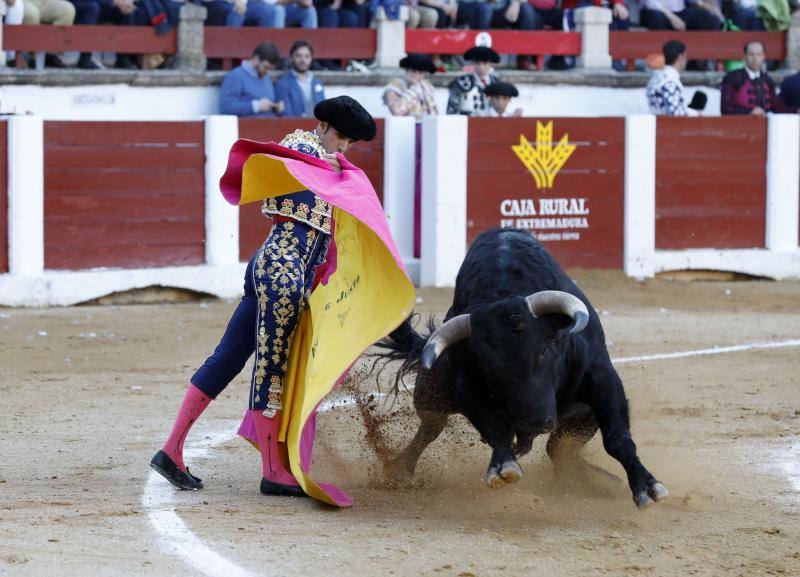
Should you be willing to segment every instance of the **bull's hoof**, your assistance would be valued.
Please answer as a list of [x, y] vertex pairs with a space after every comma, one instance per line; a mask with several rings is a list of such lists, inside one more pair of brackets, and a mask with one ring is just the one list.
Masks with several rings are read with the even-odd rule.
[[655, 481], [645, 489], [634, 494], [633, 499], [638, 509], [643, 510], [655, 504], [655, 503], [666, 499], [670, 495], [667, 489], [662, 483]]
[[487, 474], [485, 481], [487, 485], [491, 489], [497, 489], [505, 485], [505, 480], [500, 476], [499, 471], [495, 468], [490, 468]]
[[508, 483], [513, 483], [521, 480], [523, 473], [521, 468], [516, 461], [507, 461], [501, 466], [500, 473], [501, 477]]
[[485, 483], [492, 489], [497, 489], [503, 486], [507, 483], [513, 483], [518, 481], [523, 477], [522, 469], [516, 461], [507, 461], [498, 466], [491, 466], [487, 472]]

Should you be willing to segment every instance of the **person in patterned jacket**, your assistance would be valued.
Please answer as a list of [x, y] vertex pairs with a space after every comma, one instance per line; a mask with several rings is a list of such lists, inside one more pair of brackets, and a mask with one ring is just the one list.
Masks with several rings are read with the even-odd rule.
[[680, 79], [680, 74], [686, 67], [687, 61], [686, 46], [678, 41], [672, 40], [663, 45], [663, 51], [665, 66], [661, 69], [656, 71], [647, 84], [646, 93], [650, 112], [655, 115], [666, 116], [686, 116], [691, 113], [686, 106], [683, 86]]
[[744, 47], [745, 67], [728, 73], [723, 79], [721, 86], [721, 115], [746, 115], [763, 116], [771, 112], [782, 112], [781, 103], [777, 96], [775, 84], [768, 74], [762, 71], [765, 58], [764, 46], [759, 41], [750, 41]]
[[464, 58], [474, 64], [473, 72], [456, 78], [449, 86], [449, 97], [447, 107], [447, 114], [461, 114], [469, 116], [485, 116], [492, 107], [485, 93], [485, 88], [492, 83], [500, 80], [492, 72], [492, 65], [498, 63], [500, 59], [499, 54], [489, 47], [483, 46], [476, 46], [471, 48], [464, 53]]
[[[183, 445], [189, 430], [206, 408], [243, 368], [250, 356], [255, 352], [249, 400], [249, 409], [254, 422], [263, 464], [261, 492], [270, 495], [305, 496], [289, 469], [285, 444], [278, 442], [278, 416], [282, 409], [281, 399], [291, 339], [303, 307], [303, 297], [314, 287], [316, 268], [325, 263], [332, 230], [332, 206], [307, 190], [263, 201], [262, 213], [274, 221], [266, 240], [249, 261], [245, 275], [244, 295], [237, 307], [220, 342], [213, 353], [193, 376], [168, 439], [151, 461], [151, 467], [179, 489], [197, 490], [203, 487], [202, 481], [190, 473], [183, 461]], [[374, 119], [361, 105], [348, 95], [320, 101], [313, 111], [319, 123], [313, 131], [296, 130], [281, 141], [282, 146], [323, 159], [335, 169], [342, 170], [335, 152], [345, 153], [355, 141], [374, 139], [377, 130]]]

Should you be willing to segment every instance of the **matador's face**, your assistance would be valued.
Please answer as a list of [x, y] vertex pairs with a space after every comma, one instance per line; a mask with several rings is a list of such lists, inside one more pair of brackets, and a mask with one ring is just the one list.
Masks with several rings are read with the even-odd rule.
[[342, 134], [327, 122], [321, 122], [317, 131], [320, 137], [320, 141], [324, 149], [330, 154], [337, 152], [345, 154], [355, 141]]

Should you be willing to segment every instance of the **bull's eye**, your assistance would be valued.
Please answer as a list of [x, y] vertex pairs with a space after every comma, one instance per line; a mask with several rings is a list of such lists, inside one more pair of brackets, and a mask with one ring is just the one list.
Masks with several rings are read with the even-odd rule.
[[510, 319], [510, 324], [513, 328], [513, 333], [518, 333], [522, 332], [526, 328], [526, 324], [521, 315], [511, 315], [509, 321]]

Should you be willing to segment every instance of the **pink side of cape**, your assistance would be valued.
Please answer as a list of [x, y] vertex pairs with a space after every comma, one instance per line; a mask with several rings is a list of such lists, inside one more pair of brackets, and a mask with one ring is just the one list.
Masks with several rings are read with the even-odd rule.
[[263, 143], [240, 138], [233, 146], [230, 152], [226, 171], [220, 181], [220, 188], [225, 199], [233, 205], [238, 205], [241, 197], [242, 173], [245, 161], [253, 154], [263, 154], [280, 160], [297, 180], [322, 199], [352, 215], [371, 229], [391, 252], [401, 270], [406, 270], [392, 237], [380, 202], [369, 180], [361, 169], [352, 164], [341, 154], [336, 155], [342, 167], [342, 172], [335, 171], [326, 161], [279, 145], [273, 142]]

